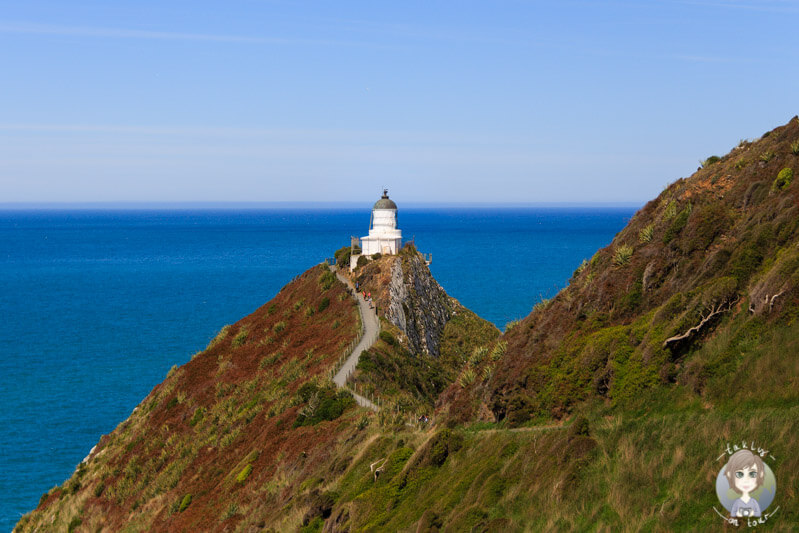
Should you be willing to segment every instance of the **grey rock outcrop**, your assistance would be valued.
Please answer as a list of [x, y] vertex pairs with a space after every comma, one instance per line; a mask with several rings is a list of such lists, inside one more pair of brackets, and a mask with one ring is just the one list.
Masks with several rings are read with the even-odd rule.
[[446, 324], [453, 315], [455, 303], [433, 277], [423, 259], [417, 254], [408, 254], [396, 258], [392, 265], [391, 278], [389, 287], [390, 301], [386, 315], [389, 321], [400, 329], [406, 336], [409, 348], [415, 353], [424, 353], [435, 357], [439, 356], [439, 345]]

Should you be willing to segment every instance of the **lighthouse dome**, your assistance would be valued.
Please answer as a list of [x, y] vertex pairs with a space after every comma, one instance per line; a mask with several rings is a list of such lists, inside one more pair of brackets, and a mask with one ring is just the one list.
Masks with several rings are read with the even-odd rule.
[[373, 210], [382, 209], [386, 209], [397, 210], [397, 206], [395, 202], [391, 200], [388, 196], [387, 189], [384, 189], [382, 197], [373, 205]]

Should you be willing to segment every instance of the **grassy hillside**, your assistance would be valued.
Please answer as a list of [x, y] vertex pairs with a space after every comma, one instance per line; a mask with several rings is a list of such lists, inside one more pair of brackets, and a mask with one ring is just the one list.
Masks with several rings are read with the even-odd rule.
[[343, 479], [342, 499], [332, 513], [349, 519], [337, 522], [358, 531], [679, 530], [723, 530], [726, 524], [713, 509], [724, 511], [715, 495], [715, 477], [724, 464], [726, 445], [745, 441], [769, 449], [767, 461], [779, 480], [768, 528], [790, 532], [799, 520], [795, 504], [799, 488], [799, 459], [791, 452], [799, 443], [799, 267], [799, 188], [791, 175], [799, 166], [799, 118], [755, 141], [743, 142], [724, 157], [710, 157], [692, 177], [676, 181], [642, 209], [612, 243], [576, 269], [570, 285], [492, 343], [475, 345], [457, 380], [439, 398], [439, 417], [445, 416], [447, 429], [388, 437], [372, 444], [363, 461], [386, 460], [385, 473], [375, 481], [364, 465]]
[[[228, 531], [317, 529], [336, 501], [339, 480], [362, 449], [383, 433], [406, 429], [404, 423], [415, 407], [430, 412], [439, 393], [451, 383], [456, 375], [449, 367], [455, 352], [476, 337], [499, 334], [493, 327], [449, 298], [424, 267], [406, 282], [432, 288], [428, 295], [414, 289], [405, 304], [416, 309], [419, 300], [429, 297], [445, 302], [455, 314], [440, 325], [444, 342], [428, 344], [443, 357], [411, 351], [391, 334], [389, 323], [376, 347], [366, 355], [357, 380], [391, 406], [378, 415], [357, 407], [348, 391], [337, 389], [329, 379], [331, 370], [360, 331], [360, 318], [352, 294], [325, 266], [317, 266], [283, 288], [273, 300], [236, 324], [225, 326], [204, 351], [194, 355], [189, 363], [172, 371], [113, 433], [103, 437], [87, 459], [64, 484], [44, 494], [37, 509], [18, 522], [17, 531], [34, 531], [49, 528], [62, 531]], [[396, 367], [382, 374], [368, 370], [388, 350]], [[387, 385], [401, 383], [399, 394]], [[416, 256], [415, 251], [406, 251], [406, 260]], [[369, 271], [376, 272], [380, 265], [375, 261]]]
[[204, 351], [195, 355], [189, 363], [172, 371], [115, 431], [101, 439], [89, 458], [68, 481], [44, 495], [36, 511], [20, 520], [18, 530], [91, 531], [197, 531], [226, 530], [267, 520], [277, 526], [299, 522], [308, 503], [293, 499], [298, 492], [307, 496], [308, 488], [335, 459], [335, 445], [341, 438], [356, 442], [365, 436], [358, 428], [364, 413], [356, 412], [351, 396], [336, 391], [326, 377], [345, 346], [354, 339], [360, 326], [355, 303], [345, 288], [324, 266], [313, 268], [284, 288], [271, 302], [235, 324], [224, 327]]
[[[660, 387], [681, 395], [684, 389], [711, 405], [747, 398], [752, 402], [772, 402], [774, 398], [794, 398], [797, 391], [791, 373], [782, 372], [784, 365], [765, 365], [755, 350], [764, 339], [781, 333], [796, 320], [799, 300], [799, 185], [784, 177], [799, 169], [799, 120], [794, 119], [755, 142], [743, 142], [724, 157], [710, 159], [690, 178], [678, 180], [640, 210], [609, 246], [578, 267], [569, 286], [549, 302], [537, 306], [532, 313], [503, 337], [507, 354], [496, 363], [490, 379], [468, 390], [469, 401], [459, 401], [464, 412], [452, 413], [460, 419], [470, 419], [482, 404], [494, 415], [486, 418], [519, 423], [536, 418], [567, 417], [580, 402], [599, 398], [619, 408], [636, 406], [643, 392]], [[737, 388], [757, 368], [758, 384], [747, 391]]]
[[415, 250], [361, 265], [354, 277], [378, 302], [384, 335], [363, 358], [355, 377], [360, 386], [409, 410], [436, 408], [430, 424], [414, 424], [386, 408], [376, 416], [354, 406], [349, 394], [333, 389], [326, 376], [359, 329], [353, 298], [323, 267], [314, 268], [283, 289], [273, 301], [229, 328], [188, 364], [173, 371], [111, 435], [105, 437], [71, 479], [44, 495], [38, 508], [21, 520], [18, 530], [99, 531], [683, 531], [735, 529], [716, 514], [715, 480], [733, 443], [765, 448], [764, 459], [777, 476], [777, 493], [765, 528], [792, 532], [799, 521], [799, 456], [792, 452], [799, 444], [799, 190], [792, 173], [799, 170], [799, 118], [753, 141], [744, 141], [725, 156], [707, 158], [694, 176], [676, 181], [640, 210], [612, 242], [576, 269], [569, 286], [502, 335], [449, 298], [420, 265]]

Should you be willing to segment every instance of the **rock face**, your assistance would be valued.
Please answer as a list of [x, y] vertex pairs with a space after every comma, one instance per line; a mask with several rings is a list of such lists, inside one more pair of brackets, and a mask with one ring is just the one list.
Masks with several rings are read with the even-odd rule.
[[389, 290], [389, 302], [386, 318], [406, 335], [409, 346], [414, 353], [424, 353], [435, 357], [439, 355], [441, 338], [446, 324], [453, 315], [454, 303], [434, 278], [419, 254], [414, 252], [396, 257], [392, 263]]

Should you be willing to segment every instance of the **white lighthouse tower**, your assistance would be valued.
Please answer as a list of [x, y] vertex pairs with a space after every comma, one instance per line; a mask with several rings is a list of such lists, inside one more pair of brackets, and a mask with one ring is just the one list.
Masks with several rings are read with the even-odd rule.
[[368, 256], [379, 253], [385, 255], [393, 255], [400, 251], [402, 238], [401, 231], [397, 227], [397, 205], [388, 196], [388, 190], [384, 189], [382, 197], [374, 204], [371, 215], [369, 235], [361, 238], [361, 244], [362, 254]]

